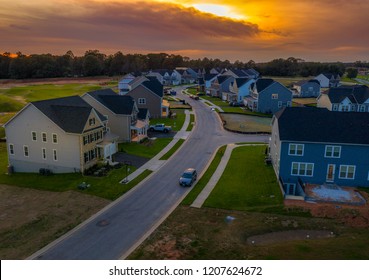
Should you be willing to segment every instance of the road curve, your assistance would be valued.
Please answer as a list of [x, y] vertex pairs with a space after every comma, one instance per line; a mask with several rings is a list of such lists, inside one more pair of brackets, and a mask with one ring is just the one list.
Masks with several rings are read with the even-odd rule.
[[30, 259], [75, 260], [110, 260], [119, 259], [125, 256], [134, 249], [136, 245], [164, 219], [175, 207], [189, 190], [178, 186], [178, 179], [183, 170], [189, 167], [194, 167], [201, 173], [218, 147], [229, 143], [242, 142], [266, 142], [269, 136], [254, 136], [235, 134], [223, 130], [218, 115], [202, 102], [190, 99], [186, 96], [181, 95], [182, 87], [177, 87], [178, 97], [185, 99], [191, 104], [196, 115], [196, 124], [190, 136], [182, 146], [180, 150], [169, 159], [166, 164], [127, 194], [118, 199], [78, 227], [31, 256]]

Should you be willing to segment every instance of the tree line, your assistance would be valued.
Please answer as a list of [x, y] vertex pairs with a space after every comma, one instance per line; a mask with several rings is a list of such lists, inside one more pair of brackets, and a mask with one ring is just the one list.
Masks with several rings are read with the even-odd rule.
[[[263, 75], [278, 76], [314, 76], [325, 72], [334, 73], [342, 75], [345, 71], [347, 65], [339, 62], [335, 63], [306, 62], [300, 59], [291, 57], [287, 59], [275, 59], [266, 63], [256, 63], [252, 60], [245, 62], [237, 60], [232, 63], [228, 60], [210, 59], [206, 57], [201, 59], [191, 59], [188, 57], [179, 55], [162, 53], [136, 54], [123, 54], [121, 51], [111, 55], [102, 54], [99, 50], [87, 50], [83, 56], [75, 56], [72, 51], [68, 51], [64, 55], [38, 54], [26, 55], [19, 52], [14, 56], [9, 53], [0, 54], [0, 79], [51, 78], [55, 77], [96, 76], [105, 75], [110, 76], [121, 75], [134, 72], [144, 72], [155, 69], [173, 69], [177, 67], [188, 67], [198, 69], [204, 69], [208, 71], [213, 68], [223, 69], [238, 68], [253, 68]], [[365, 65], [366, 61], [360, 64]]]

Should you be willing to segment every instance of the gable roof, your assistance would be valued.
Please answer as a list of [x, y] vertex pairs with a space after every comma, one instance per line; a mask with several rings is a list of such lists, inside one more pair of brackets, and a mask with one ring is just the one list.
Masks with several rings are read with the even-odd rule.
[[151, 91], [155, 94], [160, 97], [163, 97], [163, 85], [156, 79], [150, 79], [149, 81], [145, 81], [141, 84], [145, 87]]
[[369, 113], [349, 112], [342, 112], [330, 111], [325, 108], [303, 107], [288, 107], [278, 111], [275, 115], [275, 117], [278, 121], [280, 140], [289, 141], [309, 142], [328, 143], [351, 144], [362, 144], [369, 145]]
[[104, 89], [95, 91], [89, 92], [86, 93], [103, 105], [111, 111], [116, 114], [131, 115], [134, 108], [135, 101], [134, 100], [131, 96], [123, 95], [118, 95], [111, 89]]
[[330, 88], [330, 89], [326, 91], [331, 102], [332, 103], [341, 103], [345, 98], [349, 98], [352, 103], [354, 103], [363, 104], [369, 97], [369, 88], [365, 85], [356, 85], [354, 86], [342, 86], [335, 88]]
[[249, 78], [236, 78], [235, 81], [236, 84], [239, 89], [241, 87], [249, 81], [252, 79]]
[[[79, 96], [71, 96], [69, 97], [59, 98], [40, 101], [32, 102], [31, 103], [64, 131], [70, 133], [82, 133], [92, 110], [94, 110], [92, 106], [90, 105]], [[107, 120], [99, 112], [95, 110], [99, 117], [102, 121]]]
[[147, 118], [149, 111], [147, 108], [139, 108], [139, 113], [138, 111], [137, 117], [138, 119], [145, 120]]
[[256, 87], [258, 92], [260, 93], [261, 92], [274, 83], [276, 82], [272, 79], [268, 78], [261, 78], [263, 79], [258, 79], [255, 84]]
[[217, 74], [205, 74], [204, 76], [204, 80], [207, 81], [209, 81], [217, 77]]
[[226, 75], [225, 75], [221, 75], [217, 77], [218, 83], [220, 84], [227, 80], [227, 79], [232, 78], [234, 77]]

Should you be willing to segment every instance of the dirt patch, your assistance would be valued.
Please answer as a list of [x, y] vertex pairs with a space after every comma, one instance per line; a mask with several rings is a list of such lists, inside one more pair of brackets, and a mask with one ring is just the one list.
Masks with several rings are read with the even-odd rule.
[[254, 116], [239, 114], [220, 114], [222, 120], [225, 128], [232, 131], [236, 131], [246, 133], [270, 133], [271, 129], [270, 125], [271, 119], [269, 118]]
[[21, 188], [13, 186], [0, 185], [0, 259], [24, 259], [39, 249], [46, 245], [94, 214], [105, 206], [111, 202], [105, 199], [72, 191], [58, 192], [43, 191], [32, 189]]
[[[311, 202], [288, 200], [284, 201], [285, 206], [290, 208], [297, 207], [302, 208], [310, 212], [314, 217], [331, 218], [336, 219], [348, 226], [362, 228], [369, 228], [369, 206], [367, 203], [364, 205], [348, 205], [341, 203], [333, 203]], [[366, 192], [359, 192], [362, 197], [368, 202], [369, 197]]]

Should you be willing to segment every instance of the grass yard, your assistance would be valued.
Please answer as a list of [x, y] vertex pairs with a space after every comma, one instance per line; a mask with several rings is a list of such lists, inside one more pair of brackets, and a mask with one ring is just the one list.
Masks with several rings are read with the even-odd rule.
[[223, 121], [225, 121], [224, 128], [234, 131], [238, 131], [247, 133], [262, 132], [271, 133], [271, 120], [270, 118], [254, 116], [250, 115], [238, 114], [224, 114], [220, 113], [220, 116]]
[[188, 126], [186, 130], [187, 131], [192, 131], [193, 127], [195, 123], [195, 116], [194, 114], [190, 114], [190, 121]]
[[124, 152], [129, 154], [136, 155], [142, 157], [148, 158], [152, 158], [157, 154], [166, 146], [171, 142], [172, 138], [158, 138], [154, 140], [147, 139], [144, 141], [140, 143], [120, 143], [118, 148], [120, 152]]
[[224, 172], [216, 186], [204, 204], [205, 207], [239, 210], [247, 210], [254, 207], [258, 207], [281, 206], [283, 203], [283, 199], [273, 168], [265, 165], [264, 160], [265, 145], [259, 146], [250, 146], [238, 147], [233, 150], [231, 157]]
[[176, 117], [174, 118], [154, 118], [150, 120], [150, 124], [153, 125], [159, 123], [163, 123], [167, 126], [171, 126], [174, 131], [177, 131], [181, 129], [184, 123], [185, 119], [185, 109], [172, 109], [171, 111], [176, 114]]

